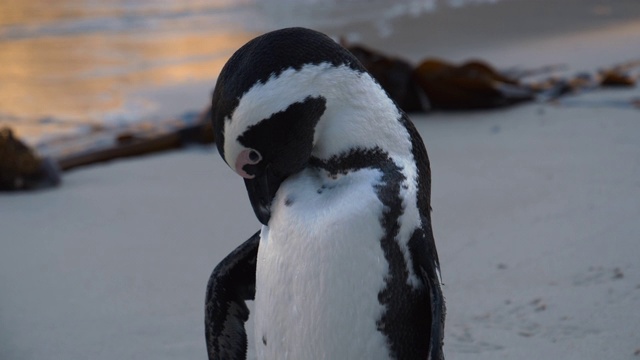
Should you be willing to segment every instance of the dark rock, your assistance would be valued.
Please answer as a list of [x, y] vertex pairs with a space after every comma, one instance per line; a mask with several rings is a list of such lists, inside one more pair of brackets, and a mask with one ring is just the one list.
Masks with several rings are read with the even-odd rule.
[[522, 85], [516, 80], [501, 74], [489, 65], [481, 61], [471, 61], [459, 66], [437, 59], [427, 59], [420, 64], [413, 73], [416, 81], [424, 91], [433, 108], [446, 109], [481, 109], [502, 107], [526, 101], [532, 101], [535, 97], [535, 92], [526, 86]]
[[600, 73], [601, 77], [602, 75], [601, 84], [602, 86], [613, 87], [633, 87], [636, 83], [636, 79], [632, 75], [621, 70], [616, 68], [613, 69], [606, 70]]
[[8, 128], [2, 128], [0, 131], [0, 191], [25, 190], [29, 190], [55, 186], [60, 183], [60, 171], [55, 161], [49, 158], [41, 158], [25, 144], [14, 136], [12, 130]]

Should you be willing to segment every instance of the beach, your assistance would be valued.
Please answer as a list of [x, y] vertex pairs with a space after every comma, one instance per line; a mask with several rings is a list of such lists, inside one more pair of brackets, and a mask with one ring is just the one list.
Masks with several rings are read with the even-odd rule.
[[[441, 264], [447, 308], [445, 355], [449, 359], [640, 359], [640, 263], [640, 111], [632, 102], [640, 98], [640, 88], [628, 89], [599, 89], [555, 102], [535, 102], [499, 110], [427, 113], [410, 115], [425, 143], [431, 159], [433, 226]], [[62, 187], [42, 191], [0, 194], [0, 359], [189, 359], [206, 357], [203, 322], [205, 285], [214, 266], [259, 228], [240, 177], [232, 172], [212, 147], [192, 147], [183, 150], [96, 165], [64, 173]], [[364, 23], [317, 26], [336, 38], [344, 34], [350, 39], [417, 62], [429, 55], [458, 61], [481, 57], [502, 68], [564, 64], [568, 73], [588, 71], [640, 58], [640, 7], [624, 0], [617, 6], [605, 1], [590, 0], [585, 2], [569, 1], [554, 11], [550, 1], [514, 1], [391, 19], [384, 23]], [[248, 322], [249, 358], [253, 356], [252, 320]], [[534, 27], [535, 15], [541, 20], [541, 28]]]

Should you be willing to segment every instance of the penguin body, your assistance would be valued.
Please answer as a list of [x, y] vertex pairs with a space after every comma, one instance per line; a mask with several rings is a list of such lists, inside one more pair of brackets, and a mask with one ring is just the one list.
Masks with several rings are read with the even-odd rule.
[[[330, 174], [322, 170], [306, 169], [284, 183], [274, 200], [271, 225], [262, 230], [256, 276], [255, 324], [256, 352], [260, 359], [276, 359], [287, 353], [290, 359], [344, 358], [389, 359], [385, 336], [377, 330], [376, 320], [382, 316], [385, 307], [377, 301], [388, 266], [378, 240], [384, 236], [384, 230], [376, 217], [382, 213], [383, 206], [372, 189], [379, 182], [380, 172], [372, 169], [361, 169], [333, 179]], [[335, 221], [337, 215], [342, 221]]]
[[335, 358], [400, 359], [442, 359], [444, 304], [440, 287], [439, 264], [431, 229], [429, 204], [430, 178], [428, 158], [419, 135], [409, 120], [351, 54], [324, 35], [307, 29], [293, 28], [269, 33], [251, 41], [237, 52], [224, 67], [214, 91], [213, 118], [217, 144], [221, 154], [230, 167], [243, 177], [256, 215], [263, 225], [261, 230], [216, 267], [208, 284], [206, 322], [209, 358], [242, 358], [246, 351], [244, 324], [248, 315], [243, 300], [254, 299], [256, 352], [259, 359], [331, 359]]

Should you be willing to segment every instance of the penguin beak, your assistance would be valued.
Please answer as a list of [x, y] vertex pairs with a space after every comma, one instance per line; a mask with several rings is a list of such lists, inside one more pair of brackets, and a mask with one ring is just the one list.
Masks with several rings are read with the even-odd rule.
[[245, 185], [255, 214], [259, 221], [264, 225], [268, 225], [271, 214], [271, 204], [280, 185], [284, 179], [273, 174], [269, 166], [267, 167], [264, 172], [250, 179], [245, 178]]

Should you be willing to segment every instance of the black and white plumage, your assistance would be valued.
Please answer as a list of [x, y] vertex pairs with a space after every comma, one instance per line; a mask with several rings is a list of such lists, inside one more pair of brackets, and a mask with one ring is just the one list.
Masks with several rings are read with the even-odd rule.
[[205, 324], [209, 359], [241, 359], [246, 357], [247, 340], [244, 325], [249, 313], [244, 301], [254, 299], [256, 352], [259, 359], [442, 359], [445, 307], [440, 285], [439, 262], [432, 233], [430, 215], [430, 167], [425, 147], [413, 124], [349, 52], [324, 35], [308, 29], [292, 28], [268, 33], [249, 42], [236, 52], [222, 70], [213, 95], [213, 121], [218, 149], [229, 166], [243, 177], [255, 213], [263, 228], [223, 260], [213, 271], [207, 289]]

